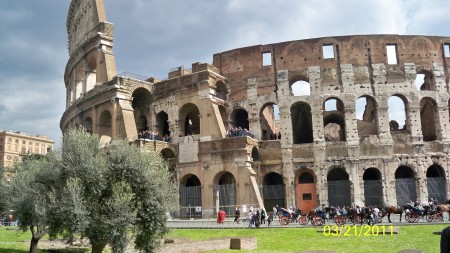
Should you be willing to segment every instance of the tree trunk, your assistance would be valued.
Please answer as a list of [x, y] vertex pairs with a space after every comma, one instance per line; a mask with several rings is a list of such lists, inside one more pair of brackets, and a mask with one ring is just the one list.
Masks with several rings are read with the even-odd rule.
[[38, 245], [39, 239], [38, 239], [34, 237], [32, 237], [30, 244], [30, 246], [29, 253], [37, 253], [38, 247]]
[[102, 253], [104, 248], [107, 245], [104, 243], [95, 243], [91, 242], [92, 248], [92, 253]]

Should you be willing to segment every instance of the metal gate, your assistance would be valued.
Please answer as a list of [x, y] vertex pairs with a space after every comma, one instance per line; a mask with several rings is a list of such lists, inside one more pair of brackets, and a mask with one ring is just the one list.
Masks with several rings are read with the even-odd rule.
[[217, 209], [217, 197], [219, 200], [219, 208], [223, 208], [227, 215], [230, 215], [234, 214], [235, 209], [236, 205], [236, 185], [234, 184], [224, 184], [220, 185], [215, 185], [214, 188], [213, 201], [214, 205], [214, 209]]
[[262, 195], [264, 203], [264, 207], [268, 210], [272, 210], [272, 209], [275, 205], [279, 205], [279, 207], [286, 207], [285, 204], [285, 186], [283, 185], [265, 185], [261, 187], [262, 191]]
[[376, 206], [380, 207], [383, 206], [383, 200], [382, 181], [380, 180], [365, 180], [364, 183], [364, 189], [365, 205], [368, 206]]
[[351, 184], [349, 180], [338, 180], [334, 181], [329, 181], [328, 184], [328, 197], [329, 205], [337, 207], [337, 206], [341, 207], [346, 206], [351, 206], [351, 188], [350, 186]]
[[445, 178], [441, 177], [428, 177], [427, 180], [428, 198], [431, 198], [436, 199], [441, 203], [446, 203], [447, 199], [446, 198], [446, 185]]
[[417, 199], [416, 188], [416, 183], [414, 178], [398, 178], [400, 179], [396, 179], [395, 183], [396, 189], [397, 205], [402, 206], [409, 202], [418, 200]]
[[185, 187], [181, 186], [179, 190], [180, 196], [179, 194], [180, 202], [180, 217], [187, 218], [201, 217], [202, 213], [201, 186], [195, 186]]

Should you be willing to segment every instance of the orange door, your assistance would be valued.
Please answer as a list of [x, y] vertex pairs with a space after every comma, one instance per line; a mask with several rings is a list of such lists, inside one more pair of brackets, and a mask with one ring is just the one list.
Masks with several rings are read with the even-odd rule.
[[314, 183], [302, 183], [296, 185], [296, 196], [297, 208], [298, 208], [302, 209], [303, 213], [304, 214], [310, 211], [316, 207], [317, 203], [316, 184]]

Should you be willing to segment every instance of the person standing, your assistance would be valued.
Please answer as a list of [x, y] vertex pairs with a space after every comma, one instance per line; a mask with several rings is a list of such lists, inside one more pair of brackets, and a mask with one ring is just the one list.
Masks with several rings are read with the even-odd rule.
[[378, 215], [380, 211], [376, 205], [373, 209], [373, 214], [374, 224], [378, 224]]
[[253, 214], [252, 210], [249, 210], [247, 217], [248, 223], [248, 228], [251, 228], [253, 223]]
[[261, 215], [261, 224], [265, 224], [266, 214], [265, 210], [264, 209], [263, 207], [261, 210], [260, 217]]
[[224, 210], [222, 209], [220, 209], [218, 213], [217, 219], [217, 223], [222, 224], [224, 223], [226, 216], [226, 214]]
[[234, 222], [235, 222], [239, 223], [240, 221], [240, 212], [239, 207], [236, 207], [235, 215]]

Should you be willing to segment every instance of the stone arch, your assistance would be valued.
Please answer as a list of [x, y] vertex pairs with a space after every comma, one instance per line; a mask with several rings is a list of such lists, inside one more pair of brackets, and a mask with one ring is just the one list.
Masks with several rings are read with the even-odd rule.
[[303, 213], [307, 213], [313, 209], [318, 206], [318, 202], [316, 184], [316, 177], [314, 171], [308, 169], [304, 169], [297, 174], [295, 187], [296, 203], [297, 208], [302, 209]]
[[421, 99], [420, 104], [421, 129], [423, 137], [423, 141], [433, 141], [437, 139], [437, 126], [439, 126], [438, 121], [439, 121], [437, 113], [436, 114], [437, 109], [437, 105], [435, 101], [431, 98], [427, 97]]
[[150, 106], [153, 101], [151, 93], [147, 89], [143, 88], [138, 88], [133, 91], [132, 96], [132, 104], [134, 116], [135, 121], [137, 130], [138, 133], [147, 130], [153, 130], [148, 128], [148, 122], [150, 118]]
[[87, 63], [86, 76], [86, 86], [83, 92], [86, 92], [93, 89], [95, 86], [97, 82], [97, 59], [95, 56], [91, 56], [88, 61]]
[[164, 136], [170, 137], [170, 133], [171, 133], [169, 129], [170, 129], [168, 118], [168, 114], [164, 111], [160, 111], [156, 116], [156, 130], [162, 135], [160, 136], [166, 137]]
[[263, 177], [262, 184], [262, 192], [264, 204], [265, 208], [270, 210], [273, 207], [277, 205], [280, 207], [286, 207], [285, 196], [285, 187], [283, 177], [279, 174], [275, 172], [270, 172]]
[[388, 98], [388, 109], [390, 129], [391, 132], [406, 132], [410, 129], [409, 128], [408, 124], [409, 120], [407, 113], [408, 102], [406, 98], [402, 95], [398, 94], [395, 94]]
[[377, 206], [379, 207], [384, 206], [383, 195], [382, 175], [380, 170], [376, 168], [369, 168], [364, 171], [363, 177], [364, 183], [364, 191], [365, 205], [368, 206]]
[[180, 181], [179, 195], [180, 207], [180, 217], [188, 218], [197, 217], [202, 217], [202, 211], [201, 213], [202, 208], [198, 209], [194, 207], [202, 207], [202, 187], [200, 179], [196, 175], [192, 174], [186, 174]]
[[258, 149], [255, 145], [252, 149], [251, 155], [254, 162], [255, 161], [261, 161], [259, 149]]
[[377, 110], [378, 106], [374, 98], [365, 94], [364, 96], [359, 97], [356, 103], [356, 109], [358, 136], [374, 135], [378, 135], [378, 115]]
[[249, 130], [249, 117], [248, 113], [245, 109], [241, 108], [235, 108], [232, 112], [230, 116], [230, 122], [233, 127], [240, 127], [244, 129], [245, 128]]
[[222, 100], [227, 101], [227, 99], [229, 92], [227, 87], [224, 83], [223, 81], [218, 81], [216, 84], [215, 93], [217, 98], [221, 99]]
[[426, 90], [435, 91], [436, 89], [436, 82], [434, 76], [430, 71], [423, 69], [418, 71], [416, 76], [415, 83], [416, 86], [418, 90]]
[[446, 177], [444, 169], [439, 165], [437, 164], [433, 164], [428, 168], [426, 173], [427, 181], [428, 197], [429, 199], [434, 198], [432, 199], [437, 199], [439, 203], [444, 203], [447, 201], [446, 188], [447, 190], [446, 183]]
[[309, 82], [308, 78], [302, 75], [300, 75], [289, 79], [291, 80], [289, 81], [290, 87], [290, 94], [294, 96], [310, 96], [311, 94], [311, 85]]
[[395, 181], [397, 201], [397, 205], [402, 206], [412, 201], [416, 201], [417, 199], [415, 175], [413, 170], [407, 166], [399, 166], [395, 172]]
[[215, 201], [214, 205], [217, 214], [218, 208], [222, 208], [226, 213], [231, 214], [235, 209], [237, 201], [236, 200], [236, 181], [234, 175], [229, 172], [223, 171], [216, 175], [214, 180], [215, 184], [213, 188], [213, 194]]
[[313, 129], [312, 118], [311, 107], [308, 103], [304, 102], [298, 102], [294, 104], [290, 108], [291, 114], [292, 125], [293, 139], [293, 143], [296, 144], [313, 143]]
[[337, 206], [341, 207], [346, 206], [351, 206], [352, 199], [351, 198], [351, 184], [349, 179], [349, 175], [344, 168], [334, 168], [329, 171], [327, 176], [328, 188], [328, 201], [330, 206]]
[[277, 104], [273, 103], [267, 103], [261, 108], [259, 118], [260, 118], [261, 136], [261, 140], [275, 140], [280, 130], [278, 123], [280, 118], [279, 113], [279, 108]]
[[108, 110], [104, 110], [100, 115], [99, 122], [99, 128], [98, 132], [100, 137], [100, 142], [103, 144], [109, 143], [111, 141], [112, 137], [112, 118], [111, 114]]
[[83, 126], [85, 129], [85, 131], [91, 134], [93, 133], [93, 129], [92, 131], [93, 126], [93, 122], [91, 118], [92, 117], [87, 117], [84, 119]]
[[323, 111], [323, 116], [325, 139], [327, 141], [346, 141], [346, 134], [345, 113], [344, 106], [343, 102], [339, 99], [335, 97], [332, 97], [325, 100], [322, 107]]
[[200, 112], [198, 108], [195, 104], [191, 103], [184, 104], [181, 108], [179, 112], [180, 126], [180, 132], [184, 134], [185, 136], [190, 135], [195, 135], [200, 134], [201, 129], [200, 128]]
[[72, 102], [76, 100], [81, 97], [82, 94], [84, 89], [85, 78], [85, 69], [83, 66], [79, 66], [76, 71], [75, 78], [75, 83], [72, 91], [73, 93]]

